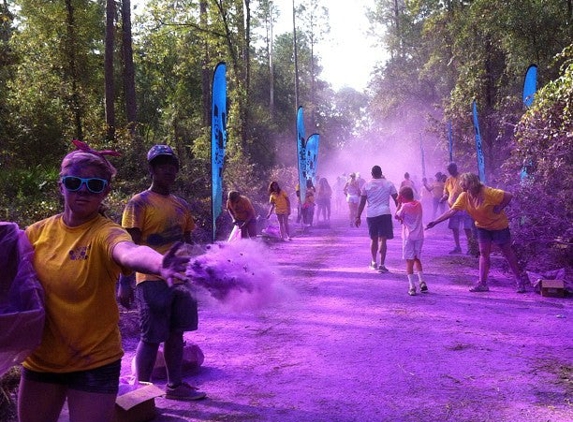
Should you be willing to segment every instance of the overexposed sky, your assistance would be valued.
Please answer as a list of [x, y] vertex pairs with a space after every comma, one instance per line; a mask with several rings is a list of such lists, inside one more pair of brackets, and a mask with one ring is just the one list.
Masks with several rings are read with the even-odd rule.
[[[328, 8], [330, 21], [330, 35], [316, 47], [316, 53], [320, 56], [323, 69], [321, 77], [332, 84], [335, 91], [347, 85], [361, 92], [365, 89], [375, 64], [384, 60], [387, 56], [384, 50], [372, 46], [373, 40], [367, 36], [369, 24], [366, 14], [366, 7], [374, 7], [374, 0], [322, 0], [322, 4]], [[274, 31], [274, 36], [293, 31], [293, 0], [273, 0], [274, 4], [280, 9], [280, 16]], [[132, 5], [136, 14], [143, 11], [143, 6], [147, 0], [132, 0]], [[302, 0], [294, 0], [295, 7], [299, 5]]]
[[[373, 41], [367, 37], [367, 33], [369, 25], [366, 15], [366, 7], [373, 7], [373, 0], [323, 0], [323, 4], [329, 9], [330, 29], [329, 39], [317, 47], [317, 52], [320, 56], [323, 69], [322, 77], [333, 85], [334, 89], [339, 89], [347, 85], [361, 92], [366, 86], [370, 78], [370, 74], [376, 63], [385, 59], [385, 52], [379, 48], [372, 47]], [[293, 26], [292, 10], [293, 6], [293, 0], [273, 0], [280, 11], [280, 18], [274, 31], [276, 35], [286, 32], [292, 32]], [[295, 0], [295, 7], [299, 4], [300, 0]]]

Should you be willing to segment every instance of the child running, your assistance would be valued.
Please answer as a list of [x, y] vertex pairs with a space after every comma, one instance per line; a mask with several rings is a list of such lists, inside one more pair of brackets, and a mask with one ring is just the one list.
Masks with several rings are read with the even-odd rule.
[[424, 230], [422, 220], [422, 206], [420, 202], [414, 199], [413, 188], [405, 186], [400, 189], [398, 201], [399, 203], [395, 218], [399, 220], [402, 224], [403, 253], [403, 257], [406, 261], [406, 269], [409, 285], [408, 295], [415, 296], [417, 291], [414, 272], [415, 268], [419, 282], [420, 292], [428, 293], [428, 287], [423, 279], [422, 264], [420, 259], [424, 236]]

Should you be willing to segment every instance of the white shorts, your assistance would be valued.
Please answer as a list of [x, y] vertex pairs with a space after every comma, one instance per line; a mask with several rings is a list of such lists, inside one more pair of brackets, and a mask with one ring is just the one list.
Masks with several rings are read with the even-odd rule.
[[420, 259], [421, 255], [422, 246], [424, 241], [424, 239], [415, 240], [403, 239], [403, 259], [408, 260], [412, 260], [417, 258]]
[[347, 195], [347, 202], [350, 203], [359, 203], [360, 197], [356, 195]]

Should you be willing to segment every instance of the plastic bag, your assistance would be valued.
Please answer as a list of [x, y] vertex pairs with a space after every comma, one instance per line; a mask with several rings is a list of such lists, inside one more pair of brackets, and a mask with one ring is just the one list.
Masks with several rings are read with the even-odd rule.
[[33, 249], [24, 232], [14, 223], [0, 222], [0, 377], [13, 366], [22, 362], [41, 342], [45, 316], [44, 307], [44, 291], [37, 277], [32, 265]]
[[266, 237], [280, 239], [282, 238], [280, 231], [279, 223], [276, 214], [272, 214], [268, 219], [266, 227], [262, 229], [262, 235]]
[[238, 225], [234, 225], [232, 230], [229, 236], [228, 241], [228, 242], [232, 242], [237, 241], [241, 239], [241, 230], [239, 226]]

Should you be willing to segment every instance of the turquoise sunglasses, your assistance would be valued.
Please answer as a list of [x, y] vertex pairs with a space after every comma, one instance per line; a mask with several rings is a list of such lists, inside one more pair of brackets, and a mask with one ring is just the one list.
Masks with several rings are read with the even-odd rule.
[[73, 176], [61, 176], [61, 181], [67, 191], [74, 192], [81, 190], [82, 185], [86, 186], [89, 192], [96, 194], [102, 193], [105, 189], [108, 184], [107, 180], [99, 178], [84, 178]]

